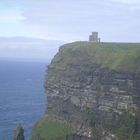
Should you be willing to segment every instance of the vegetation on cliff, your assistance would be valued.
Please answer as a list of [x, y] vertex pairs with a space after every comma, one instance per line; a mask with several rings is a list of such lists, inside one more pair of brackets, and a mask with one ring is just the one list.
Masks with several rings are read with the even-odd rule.
[[60, 49], [60, 53], [56, 55], [53, 61], [53, 64], [58, 66], [62, 68], [64, 68], [69, 65], [71, 64], [75, 64], [84, 65], [84, 64], [92, 66], [92, 64], [96, 64], [95, 63], [100, 65], [103, 67], [107, 67], [111, 69], [116, 70], [128, 72], [140, 72], [140, 43], [101, 43], [83, 42], [76, 42], [68, 44], [67, 44], [61, 47]]
[[43, 118], [42, 118], [39, 120], [38, 121], [35, 126], [33, 130], [34, 135], [33, 133], [32, 138], [32, 139], [37, 140], [38, 140], [38, 138], [42, 140], [56, 140], [64, 138], [66, 138], [66, 136], [70, 134], [72, 131], [71, 127], [65, 122], [60, 121], [51, 119], [51, 120], [45, 117]]

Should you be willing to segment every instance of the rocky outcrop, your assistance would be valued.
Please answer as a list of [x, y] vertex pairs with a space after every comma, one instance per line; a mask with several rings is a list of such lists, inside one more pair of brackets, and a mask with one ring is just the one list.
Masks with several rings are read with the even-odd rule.
[[21, 125], [22, 124], [18, 124], [16, 127], [14, 134], [14, 136], [13, 140], [25, 140], [24, 135], [24, 130]]
[[[137, 61], [135, 64], [131, 70], [127, 69], [129, 65], [123, 66], [124, 59], [128, 61], [127, 58], [123, 57], [123, 61], [116, 62], [114, 58], [118, 53], [118, 48], [116, 50], [113, 48], [105, 48], [101, 49], [96, 46], [97, 44], [89, 43], [81, 42], [71, 44], [62, 46], [59, 51], [59, 52], [54, 58], [49, 66], [47, 71], [45, 87], [47, 95], [47, 106], [46, 115], [47, 113], [46, 121], [56, 121], [61, 123], [65, 122], [71, 129], [70, 133], [61, 139], [68, 140], [91, 140], [89, 139], [98, 140], [138, 140], [140, 132], [140, 75], [138, 70], [140, 65]], [[40, 126], [40, 128], [44, 127], [45, 120]], [[107, 57], [108, 62], [104, 61], [105, 57]], [[117, 64], [114, 68], [113, 62]], [[50, 140], [48, 138], [42, 137], [46, 140]], [[53, 140], [60, 140], [57, 137]], [[98, 59], [97, 54], [100, 54]], [[122, 49], [121, 51], [119, 53], [122, 53]], [[108, 54], [110, 56], [108, 59]], [[140, 47], [136, 49], [140, 49]], [[132, 56], [131, 58], [134, 60]]]

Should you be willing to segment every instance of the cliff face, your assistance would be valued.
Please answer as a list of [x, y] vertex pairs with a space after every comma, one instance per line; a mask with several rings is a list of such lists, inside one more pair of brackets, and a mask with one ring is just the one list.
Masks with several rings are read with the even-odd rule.
[[[76, 42], [61, 47], [58, 53], [54, 58], [49, 66], [47, 71], [45, 87], [47, 95], [47, 106], [46, 117], [37, 123], [34, 132], [35, 134], [37, 132], [42, 138], [47, 140], [51, 139], [60, 140], [58, 139], [75, 140], [138, 140], [140, 132], [140, 109], [139, 111], [140, 103], [140, 72], [139, 74], [140, 66], [140, 52], [140, 44], [119, 44], [104, 43], [100, 44], [83, 42]], [[58, 129], [62, 131], [52, 138], [51, 135], [47, 128], [50, 124], [53, 132], [52, 126], [57, 127], [53, 123], [57, 124]], [[65, 131], [65, 133], [61, 133]]]

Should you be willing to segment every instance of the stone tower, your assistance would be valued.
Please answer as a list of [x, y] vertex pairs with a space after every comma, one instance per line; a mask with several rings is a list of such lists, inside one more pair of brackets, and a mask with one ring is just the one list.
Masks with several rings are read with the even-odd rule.
[[100, 42], [100, 38], [98, 36], [98, 32], [92, 32], [92, 33], [89, 37], [89, 42]]

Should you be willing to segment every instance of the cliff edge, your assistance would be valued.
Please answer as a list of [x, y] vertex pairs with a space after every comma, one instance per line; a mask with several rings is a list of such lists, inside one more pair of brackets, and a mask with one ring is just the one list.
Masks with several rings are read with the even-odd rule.
[[105, 140], [139, 140], [140, 134], [140, 44], [136, 43], [101, 43], [79, 42], [76, 42], [67, 44], [60, 47], [59, 52], [55, 56], [47, 70], [45, 86], [47, 97], [47, 104], [46, 115], [35, 124], [32, 135], [32, 140]]

